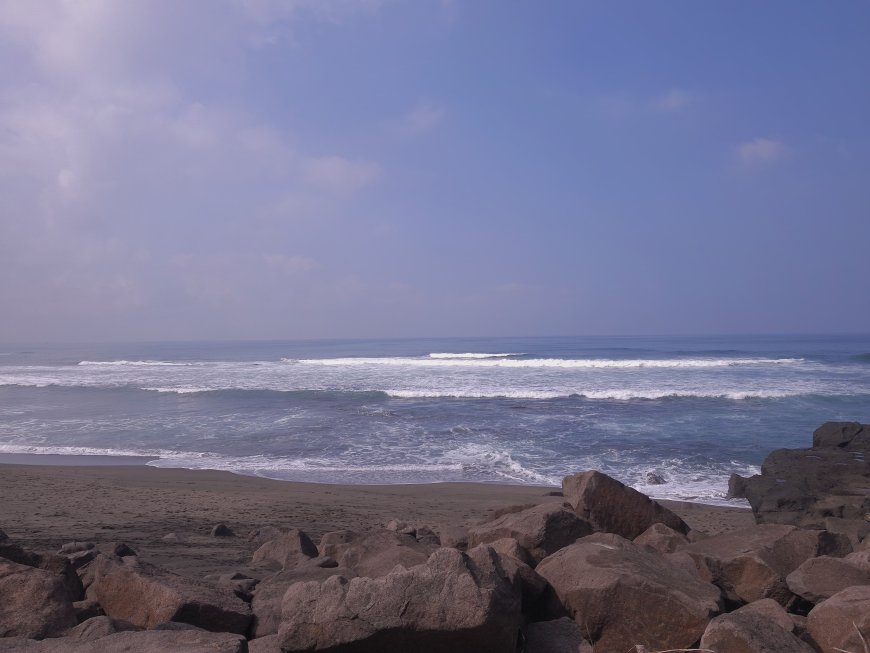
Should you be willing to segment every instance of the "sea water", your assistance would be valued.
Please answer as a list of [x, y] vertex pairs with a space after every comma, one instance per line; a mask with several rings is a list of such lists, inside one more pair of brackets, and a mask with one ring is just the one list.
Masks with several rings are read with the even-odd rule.
[[[763, 337], [631, 337], [452, 339], [0, 346], [0, 453], [150, 455], [154, 466], [217, 469], [278, 479], [346, 483], [414, 483], [456, 481], [558, 485], [563, 475], [586, 469], [599, 469], [655, 497], [723, 504], [730, 473], [752, 474], [772, 448], [809, 446], [813, 429], [826, 420], [870, 421], [870, 336], [771, 336]], [[665, 479], [663, 484], [649, 484], [650, 473]]]

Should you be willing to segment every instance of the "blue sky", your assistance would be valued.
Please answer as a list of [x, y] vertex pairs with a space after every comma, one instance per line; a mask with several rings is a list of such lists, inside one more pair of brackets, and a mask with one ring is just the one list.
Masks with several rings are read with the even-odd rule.
[[862, 2], [540, 2], [385, 0], [45, 1], [0, 3], [0, 341], [809, 332], [870, 332], [870, 5]]

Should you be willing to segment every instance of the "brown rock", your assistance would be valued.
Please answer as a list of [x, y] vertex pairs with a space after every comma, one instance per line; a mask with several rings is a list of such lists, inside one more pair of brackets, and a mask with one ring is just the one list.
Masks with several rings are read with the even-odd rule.
[[817, 604], [844, 589], [858, 585], [870, 585], [870, 573], [861, 570], [844, 559], [823, 556], [806, 560], [794, 571], [787, 576], [786, 581], [790, 590], [797, 595], [813, 604]]
[[374, 578], [386, 575], [398, 565], [408, 568], [424, 563], [435, 548], [419, 543], [414, 537], [385, 530], [380, 530], [353, 541], [337, 558], [339, 565], [353, 570], [356, 575]]
[[593, 647], [584, 639], [582, 629], [576, 622], [566, 617], [550, 621], [530, 623], [527, 628], [526, 634], [525, 653], [593, 653]]
[[77, 601], [82, 599], [84, 590], [81, 582], [73, 566], [65, 557], [57, 555], [37, 553], [11, 543], [0, 543], [0, 557], [19, 564], [42, 569], [60, 577], [68, 594], [70, 601]]
[[825, 653], [838, 649], [858, 653], [864, 650], [865, 642], [870, 642], [870, 585], [846, 588], [829, 598], [812, 609], [808, 615], [807, 624], [808, 633]]
[[104, 615], [94, 617], [83, 622], [68, 632], [67, 637], [82, 641], [92, 641], [117, 632], [132, 631], [137, 631], [142, 629], [129, 622], [116, 619]]
[[813, 649], [790, 632], [784, 629], [772, 621], [768, 620], [761, 614], [750, 612], [737, 611], [732, 613], [720, 615], [711, 621], [705, 631], [700, 644], [701, 648], [721, 653], [815, 653]]
[[32, 638], [57, 637], [77, 623], [73, 606], [62, 580], [58, 575], [42, 569], [20, 564], [4, 559], [0, 559], [0, 637], [17, 637]]
[[266, 542], [277, 538], [282, 535], [282, 531], [275, 527], [271, 526], [266, 526], [250, 531], [247, 537], [247, 540], [252, 542], [259, 546]]
[[682, 548], [680, 552], [691, 557], [702, 576], [708, 577], [723, 590], [729, 600], [737, 602], [750, 602], [765, 598], [773, 598], [784, 606], [793, 596], [784, 578], [807, 559], [821, 555], [841, 552], [844, 542], [847, 547], [849, 541], [834, 537], [825, 531], [797, 529], [793, 526], [777, 524], [762, 524], [708, 538]]
[[248, 643], [248, 653], [282, 653], [279, 644], [279, 638], [277, 634], [271, 635], [251, 640]]
[[750, 613], [759, 615], [765, 619], [777, 625], [788, 632], [793, 632], [795, 629], [795, 623], [792, 618], [781, 605], [772, 599], [762, 599], [745, 605], [736, 610], [733, 614], [743, 614]]
[[588, 471], [565, 477], [562, 484], [564, 495], [579, 516], [588, 521], [598, 530], [619, 535], [630, 540], [638, 536], [655, 523], [662, 523], [682, 534], [688, 533], [689, 527], [675, 514], [643, 494], [602, 473], [595, 471]]
[[360, 537], [359, 533], [349, 530], [326, 532], [321, 538], [318, 548], [319, 555], [337, 558], [344, 552], [349, 544]]
[[292, 529], [277, 538], [264, 543], [253, 553], [252, 564], [265, 563], [271, 563], [283, 569], [293, 566], [302, 559], [315, 557], [319, 554], [317, 548], [307, 535], [299, 529]]
[[627, 651], [639, 644], [655, 650], [690, 646], [698, 640], [711, 617], [720, 611], [720, 592], [716, 587], [700, 579], [691, 566], [681, 565], [614, 534], [596, 534], [584, 538], [544, 559], [535, 570], [551, 584], [564, 609], [583, 629], [585, 637], [591, 641], [597, 651]]
[[866, 550], [858, 551], [848, 554], [842, 559], [849, 564], [865, 572], [870, 573], [870, 549]]
[[91, 618], [104, 615], [104, 612], [99, 604], [95, 601], [85, 599], [77, 602], [73, 602], [73, 606], [76, 616], [77, 622], [81, 623]]
[[194, 581], [139, 561], [133, 557], [119, 559], [101, 555], [92, 563], [93, 581], [87, 591], [88, 597], [98, 602], [109, 617], [126, 620], [140, 627], [151, 628], [162, 622], [173, 621], [188, 623], [214, 632], [245, 633], [251, 619], [250, 607], [230, 590], [216, 588], [203, 582]]
[[505, 538], [513, 538], [527, 551], [535, 564], [550, 554], [574, 542], [579, 538], [591, 534], [593, 530], [591, 524], [570, 510], [558, 504], [545, 503], [518, 512], [506, 514], [469, 530], [469, 545], [473, 547]]
[[384, 577], [346, 579], [337, 575], [321, 583], [298, 583], [288, 589], [283, 601], [283, 620], [279, 633], [281, 649], [287, 653], [295, 651], [377, 651], [381, 653], [444, 653], [512, 653], [515, 649], [521, 623], [520, 600], [506, 579], [497, 554], [489, 547], [481, 547], [473, 557], [448, 547], [439, 549], [423, 564], [411, 569], [398, 569]]
[[31, 653], [220, 653], [243, 653], [248, 650], [245, 639], [239, 635], [201, 631], [126, 631], [113, 634], [91, 641], [83, 641], [70, 638], [50, 639], [39, 641], [17, 638], [8, 640], [0, 639], [0, 652]]
[[321, 582], [334, 575], [341, 575], [347, 578], [356, 576], [351, 570], [339, 567], [331, 568], [323, 568], [313, 565], [304, 565], [298, 568], [282, 571], [263, 579], [254, 591], [251, 606], [253, 617], [251, 632], [252, 637], [259, 638], [277, 633], [281, 621], [282, 599], [288, 588], [295, 583], [314, 581]]
[[685, 545], [689, 544], [687, 537], [664, 524], [656, 523], [651, 526], [633, 540], [635, 544], [646, 546], [661, 553], [670, 553]]
[[469, 535], [468, 528], [462, 526], [450, 525], [446, 525], [438, 528], [438, 533], [441, 546], [455, 548], [463, 551], [467, 550], [469, 541]]

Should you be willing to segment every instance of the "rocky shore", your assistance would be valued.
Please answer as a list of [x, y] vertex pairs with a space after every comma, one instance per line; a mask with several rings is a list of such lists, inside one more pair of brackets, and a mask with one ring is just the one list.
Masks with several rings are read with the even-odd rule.
[[486, 486], [355, 488], [292, 484], [176, 470], [79, 470], [0, 466], [0, 644], [0, 652], [101, 653], [145, 651], [289, 653], [298, 651], [452, 653], [641, 653], [698, 648], [716, 653], [865, 652], [870, 631], [870, 475], [866, 455], [870, 445], [870, 425], [828, 422], [814, 433], [812, 448], [771, 452], [757, 477], [731, 479], [731, 493], [748, 499], [753, 512], [657, 502], [603, 474], [590, 470], [564, 478], [561, 489]]

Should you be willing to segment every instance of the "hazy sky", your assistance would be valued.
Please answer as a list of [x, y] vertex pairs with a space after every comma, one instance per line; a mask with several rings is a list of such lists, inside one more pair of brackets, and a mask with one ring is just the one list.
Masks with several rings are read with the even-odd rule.
[[349, 0], [85, 0], [73, 1], [0, 0], [0, 341], [791, 332], [870, 332], [870, 2], [657, 2]]

